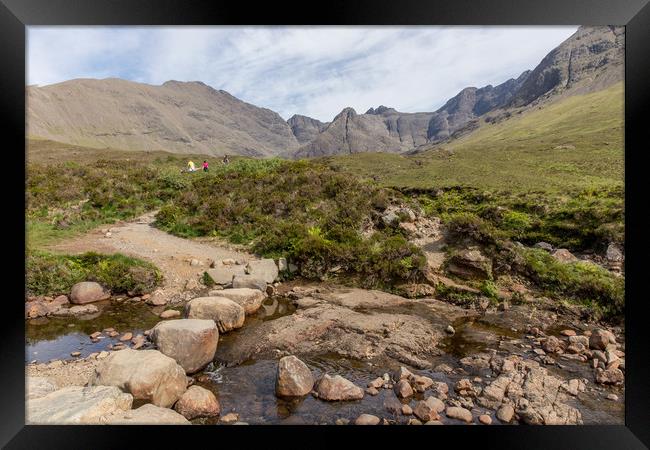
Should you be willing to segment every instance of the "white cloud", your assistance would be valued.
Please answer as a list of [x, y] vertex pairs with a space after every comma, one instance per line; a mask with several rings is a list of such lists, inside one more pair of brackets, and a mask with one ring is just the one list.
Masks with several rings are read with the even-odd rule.
[[328, 121], [345, 107], [350, 106], [360, 112], [382, 104], [407, 112], [435, 110], [464, 87], [498, 84], [535, 66], [551, 50], [576, 31], [577, 27], [386, 27], [28, 27], [28, 83], [44, 85], [81, 77], [101, 78], [118, 77], [146, 83], [160, 84], [167, 80], [202, 81], [218, 89], [223, 89], [245, 101], [277, 111], [285, 118], [297, 113]]

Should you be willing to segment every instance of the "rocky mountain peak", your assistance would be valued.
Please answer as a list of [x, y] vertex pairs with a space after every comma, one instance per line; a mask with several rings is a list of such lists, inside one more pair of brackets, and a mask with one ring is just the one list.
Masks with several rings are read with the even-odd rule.
[[555, 94], [570, 90], [575, 93], [586, 93], [604, 88], [623, 78], [624, 42], [624, 28], [612, 26], [584, 27], [578, 29], [574, 34], [549, 53], [528, 76], [517, 93], [510, 102], [509, 106], [523, 106], [535, 101], [541, 101]]
[[357, 114], [355, 110], [351, 107], [345, 107], [339, 114], [334, 117], [333, 122], [335, 122], [342, 118], [348, 118], [355, 117]]
[[384, 106], [385, 105], [380, 105], [375, 109], [371, 107], [365, 114], [379, 115], [394, 114], [398, 114], [398, 112], [396, 109]]

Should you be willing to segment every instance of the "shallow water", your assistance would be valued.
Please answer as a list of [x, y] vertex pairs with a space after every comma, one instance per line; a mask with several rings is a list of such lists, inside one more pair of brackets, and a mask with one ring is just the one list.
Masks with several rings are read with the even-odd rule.
[[[352, 421], [362, 413], [373, 414], [395, 423], [406, 423], [412, 416], [392, 415], [384, 405], [384, 400], [396, 397], [391, 389], [380, 389], [377, 396], [365, 395], [361, 401], [329, 402], [319, 400], [310, 395], [299, 399], [280, 399], [275, 396], [275, 379], [278, 360], [264, 359], [252, 360], [230, 367], [219, 361], [217, 353], [217, 359], [201, 373], [194, 375], [195, 383], [214, 392], [221, 404], [221, 416], [231, 412], [239, 413], [239, 420], [252, 424], [334, 424], [339, 417]], [[34, 361], [44, 362], [54, 359], [72, 359], [70, 352], [81, 351], [81, 357], [106, 349], [108, 345], [117, 343], [122, 333], [129, 331], [135, 335], [153, 327], [160, 319], [154, 311], [160, 313], [164, 308], [153, 309], [147, 305], [110, 301], [99, 304], [100, 314], [78, 318], [38, 319], [27, 322], [26, 362]], [[446, 337], [439, 346], [446, 353], [431, 360], [434, 366], [444, 362], [456, 368], [459, 358], [490, 349], [503, 349], [502, 342], [515, 353], [524, 354], [528, 351], [509, 344], [511, 339], [523, 339], [521, 333], [482, 322], [480, 318], [465, 317], [454, 322], [455, 334]], [[398, 368], [400, 364], [391, 360], [379, 361], [361, 361], [346, 359], [334, 353], [301, 358], [311, 369], [316, 379], [324, 373], [339, 374], [365, 389], [368, 382]], [[580, 400], [570, 400], [582, 412], [585, 423], [623, 423], [623, 388], [616, 391], [621, 399], [617, 402], [607, 401], [598, 392], [587, 392], [580, 395]], [[293, 313], [296, 309], [286, 297], [267, 298], [257, 313], [246, 318], [246, 328]], [[547, 365], [548, 370], [565, 378], [584, 377], [590, 379], [590, 369], [586, 364], [561, 360], [564, 369]], [[454, 382], [468, 375], [444, 374], [430, 370], [418, 370], [414, 372], [448, 383], [452, 389]], [[105, 338], [96, 343], [91, 342], [89, 334], [111, 327], [121, 334], [113, 338]], [[226, 348], [237, 339], [238, 330], [220, 336], [219, 348]], [[476, 406], [472, 411], [474, 415], [487, 414], [498, 424], [493, 411]], [[418, 393], [409, 401], [401, 400], [413, 408], [423, 395]], [[194, 419], [196, 424], [215, 424], [219, 419]], [[448, 425], [462, 422], [444, 417], [440, 420]], [[174, 308], [181, 311], [182, 305]]]
[[[53, 359], [74, 359], [69, 353], [77, 351], [81, 352], [80, 357], [85, 357], [92, 353], [107, 350], [109, 345], [118, 343], [123, 333], [130, 332], [135, 336], [151, 328], [162, 319], [153, 313], [151, 307], [142, 303], [120, 303], [116, 301], [95, 302], [101, 312], [90, 315], [77, 317], [49, 318], [42, 318], [31, 320], [26, 323], [26, 351], [25, 358], [26, 362], [46, 362]], [[113, 338], [103, 335], [99, 342], [93, 343], [88, 335], [97, 331], [101, 331], [106, 328], [114, 328], [119, 334]]]

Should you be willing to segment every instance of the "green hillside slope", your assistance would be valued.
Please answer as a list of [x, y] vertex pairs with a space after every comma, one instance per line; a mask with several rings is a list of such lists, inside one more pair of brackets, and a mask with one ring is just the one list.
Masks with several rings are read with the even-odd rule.
[[463, 186], [518, 192], [525, 191], [564, 192], [571, 190], [621, 188], [624, 183], [624, 105], [623, 84], [619, 83], [607, 89], [586, 95], [574, 95], [538, 109], [527, 111], [496, 124], [483, 122], [477, 130], [459, 139], [413, 156], [403, 156], [391, 154], [358, 154], [327, 158], [327, 162], [336, 167], [373, 177], [383, 185], [420, 188]]

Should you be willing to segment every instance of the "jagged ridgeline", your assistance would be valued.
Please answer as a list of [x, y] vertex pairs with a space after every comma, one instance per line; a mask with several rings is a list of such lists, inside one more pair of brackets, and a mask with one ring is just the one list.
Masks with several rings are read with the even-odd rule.
[[285, 122], [276, 112], [241, 101], [223, 90], [216, 90], [200, 82], [168, 81], [159, 87], [117, 79], [78, 79], [42, 87], [28, 86], [28, 136], [88, 147], [219, 155], [227, 153], [256, 157], [277, 156], [300, 158], [367, 152], [400, 153], [425, 150], [473, 131], [484, 123], [505, 120], [514, 115], [574, 96], [604, 89], [623, 80], [624, 44], [624, 27], [583, 27], [547, 55], [538, 66], [496, 86], [470, 87], [464, 89], [434, 112], [403, 113], [386, 106], [370, 109], [361, 115], [347, 107], [328, 123], [297, 114]]

